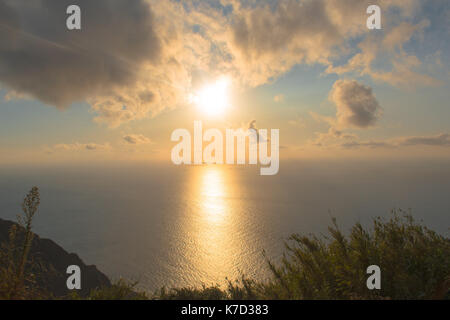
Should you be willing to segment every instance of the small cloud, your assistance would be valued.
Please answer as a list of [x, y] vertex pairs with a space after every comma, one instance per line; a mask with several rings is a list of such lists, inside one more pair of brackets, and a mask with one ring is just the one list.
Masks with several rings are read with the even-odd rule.
[[418, 145], [439, 146], [450, 146], [450, 134], [446, 134], [445, 133], [434, 136], [416, 136], [401, 138], [399, 144], [403, 146], [414, 146]]
[[103, 150], [108, 149], [110, 148], [109, 144], [105, 144], [103, 145], [101, 144], [89, 143], [84, 146], [84, 148], [87, 150], [91, 150], [89, 151], [96, 150]]
[[420, 146], [443, 147], [450, 147], [450, 134], [446, 133], [428, 136], [414, 136], [400, 137], [384, 140], [375, 140], [363, 141], [359, 140], [357, 136], [348, 135], [347, 137], [339, 133], [329, 131], [329, 134], [319, 134], [319, 137], [316, 141], [316, 146], [330, 146], [330, 140], [324, 139], [334, 134], [336, 137], [349, 139], [351, 141], [335, 144], [341, 147], [349, 149], [364, 148], [394, 148], [407, 147]]
[[341, 144], [341, 147], [346, 148], [355, 148], [366, 147], [371, 148], [390, 147], [395, 147], [391, 143], [382, 141], [367, 141], [363, 142], [354, 141], [350, 142], [349, 142]]
[[80, 143], [76, 142], [78, 143], [66, 144], [57, 144], [52, 147], [48, 149], [46, 149], [46, 152], [50, 154], [51, 153], [59, 151], [81, 151], [85, 150], [89, 151], [102, 150], [107, 150], [111, 149], [111, 147], [108, 143], [104, 144], [90, 143]]
[[128, 144], [139, 145], [143, 144], [147, 144], [151, 143], [151, 139], [148, 138], [141, 134], [127, 134], [129, 135], [125, 135], [123, 138]]

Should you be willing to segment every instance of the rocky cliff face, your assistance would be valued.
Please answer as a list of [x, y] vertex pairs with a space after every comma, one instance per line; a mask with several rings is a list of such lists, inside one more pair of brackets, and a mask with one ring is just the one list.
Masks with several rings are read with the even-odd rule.
[[[61, 297], [66, 295], [71, 292], [67, 288], [66, 283], [67, 279], [70, 275], [66, 274], [67, 267], [70, 265], [76, 265], [80, 267], [81, 271], [81, 290], [77, 290], [79, 294], [86, 296], [92, 289], [104, 286], [110, 286], [111, 284], [109, 279], [93, 265], [89, 266], [84, 263], [76, 254], [67, 252], [60, 246], [53, 241], [48, 239], [41, 238], [37, 235], [34, 235], [32, 246], [30, 252], [29, 260], [33, 262], [33, 273], [35, 274], [37, 285], [42, 289], [47, 291], [57, 297]], [[7, 242], [10, 228], [16, 223], [0, 219], [0, 244]]]

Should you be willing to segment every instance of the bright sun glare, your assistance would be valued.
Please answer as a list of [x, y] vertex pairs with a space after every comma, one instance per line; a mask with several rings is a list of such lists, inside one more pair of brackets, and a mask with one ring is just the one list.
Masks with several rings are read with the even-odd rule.
[[193, 97], [193, 101], [200, 110], [205, 113], [209, 115], [217, 115], [222, 114], [229, 105], [229, 79], [223, 78], [216, 81], [215, 83], [207, 85], [197, 92]]

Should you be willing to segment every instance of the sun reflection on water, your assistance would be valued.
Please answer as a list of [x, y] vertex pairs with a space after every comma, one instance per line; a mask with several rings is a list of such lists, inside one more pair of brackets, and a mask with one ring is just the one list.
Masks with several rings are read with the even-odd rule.
[[197, 280], [209, 285], [224, 281], [226, 277], [234, 277], [243, 249], [243, 245], [239, 240], [239, 229], [238, 225], [240, 221], [232, 202], [232, 194], [237, 191], [237, 187], [231, 183], [230, 177], [232, 173], [222, 167], [214, 166], [195, 167], [192, 172], [191, 183], [192, 188], [189, 197], [197, 203], [195, 211], [186, 212], [187, 231], [190, 245], [186, 254], [190, 259], [189, 267]]
[[201, 179], [200, 192], [200, 201], [204, 218], [206, 223], [210, 224], [210, 226], [219, 226], [223, 224], [229, 211], [226, 205], [226, 196], [225, 189], [224, 172], [214, 167], [210, 167], [205, 169]]

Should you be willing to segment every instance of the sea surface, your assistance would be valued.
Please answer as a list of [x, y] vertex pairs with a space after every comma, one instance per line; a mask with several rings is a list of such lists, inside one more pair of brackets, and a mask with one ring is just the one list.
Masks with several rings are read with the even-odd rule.
[[20, 210], [23, 197], [34, 184], [40, 187], [41, 205], [34, 222], [34, 231], [42, 237], [51, 238], [70, 252], [76, 252], [87, 264], [94, 264], [114, 280], [120, 277], [139, 282], [139, 288], [153, 291], [163, 286], [196, 286], [216, 284], [223, 285], [226, 278], [233, 280], [243, 275], [264, 280], [269, 275], [263, 249], [269, 259], [278, 260], [283, 252], [283, 243], [291, 233], [325, 233], [332, 217], [336, 217], [341, 228], [346, 231], [357, 221], [369, 226], [372, 217], [379, 216], [389, 217], [392, 208], [410, 209], [414, 217], [440, 233], [448, 236], [450, 224], [450, 162], [446, 161], [342, 161], [299, 161], [282, 162], [277, 176], [260, 176], [257, 167], [217, 166], [179, 167], [170, 165], [152, 164], [141, 165], [121, 164], [111, 165], [0, 167], [0, 218], [14, 220]]

